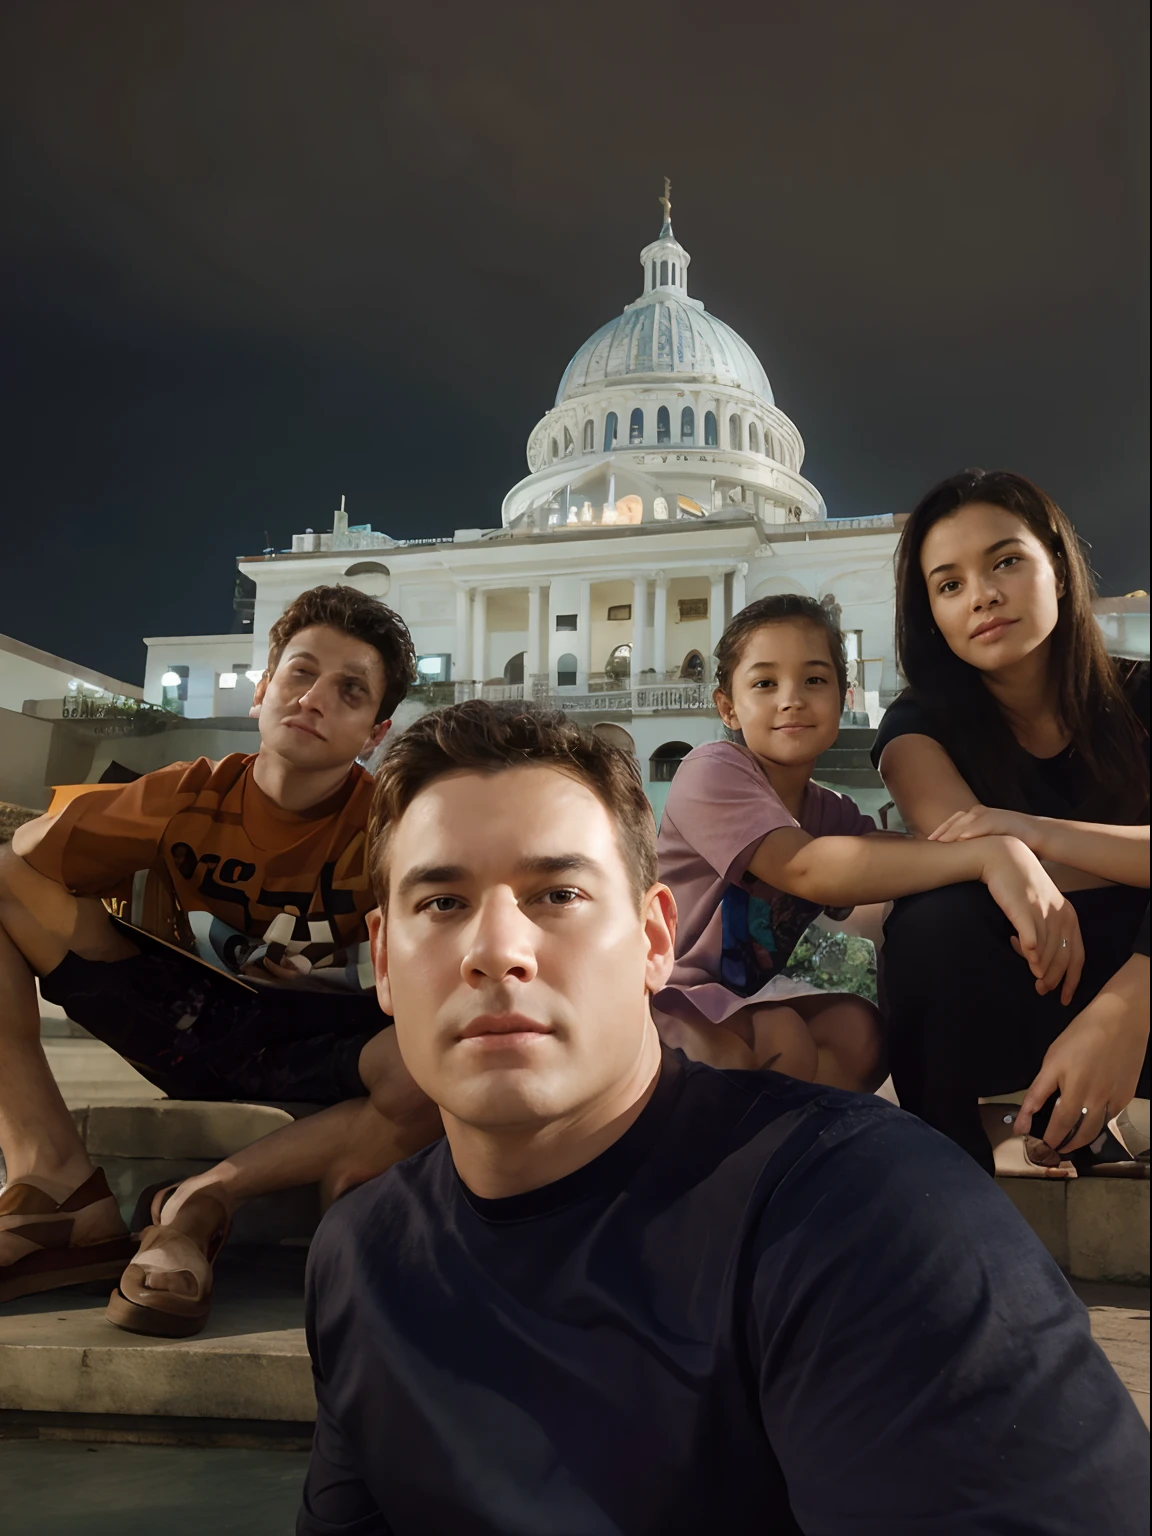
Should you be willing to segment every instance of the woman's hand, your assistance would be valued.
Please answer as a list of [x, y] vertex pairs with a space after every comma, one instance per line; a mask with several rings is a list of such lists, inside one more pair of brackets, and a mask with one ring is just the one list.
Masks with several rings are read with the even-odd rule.
[[1044, 1136], [1045, 1143], [1066, 1153], [1093, 1142], [1112, 1118], [1134, 1098], [1149, 1036], [1148, 959], [1135, 955], [1050, 1045], [1039, 1071], [1023, 1101], [1014, 1126], [1015, 1134], [1029, 1134], [1033, 1116], [1055, 1092], [1059, 1096]]
[[1067, 1007], [1077, 989], [1084, 963], [1084, 951], [1077, 914], [1035, 856], [1018, 838], [989, 833], [984, 840], [987, 850], [980, 877], [1016, 932], [1011, 944], [1026, 961], [1036, 978], [1036, 990], [1041, 996], [1060, 987], [1062, 1003]]
[[928, 840], [947, 843], [994, 835], [1012, 837], [1022, 842], [1034, 852], [1038, 852], [1038, 844], [1041, 840], [1043, 819], [1018, 812], [976, 805], [966, 811], [954, 813], [930, 834]]

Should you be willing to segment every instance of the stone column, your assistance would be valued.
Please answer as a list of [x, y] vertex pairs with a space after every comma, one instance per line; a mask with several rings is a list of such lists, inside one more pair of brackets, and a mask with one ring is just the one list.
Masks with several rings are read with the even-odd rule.
[[643, 681], [641, 674], [647, 665], [647, 637], [646, 628], [648, 580], [647, 576], [637, 576], [633, 583], [631, 673], [630, 681], [633, 688], [640, 687]]
[[746, 578], [748, 570], [748, 562], [741, 562], [734, 568], [732, 583], [732, 614], [733, 618], [747, 606], [746, 587]]
[[531, 698], [533, 681], [545, 668], [541, 664], [541, 585], [535, 582], [528, 588], [528, 635], [524, 674], [524, 698]]
[[580, 582], [576, 641], [577, 671], [577, 685], [579, 689], [586, 690], [588, 686], [588, 674], [590, 669], [591, 619], [591, 579], [585, 579]]
[[723, 572], [711, 574], [710, 582], [709, 618], [710, 622], [710, 647], [713, 655], [726, 625], [725, 610], [725, 577]]
[[471, 680], [471, 619], [470, 606], [471, 592], [467, 587], [459, 586], [456, 590], [456, 653], [453, 658], [453, 679], [457, 682]]
[[654, 635], [654, 646], [653, 663], [657, 682], [663, 682], [667, 669], [667, 628], [668, 578], [664, 572], [658, 570], [655, 581]]
[[474, 679], [478, 685], [485, 681], [487, 664], [487, 595], [486, 589], [476, 588], [473, 595], [472, 634], [472, 671]]

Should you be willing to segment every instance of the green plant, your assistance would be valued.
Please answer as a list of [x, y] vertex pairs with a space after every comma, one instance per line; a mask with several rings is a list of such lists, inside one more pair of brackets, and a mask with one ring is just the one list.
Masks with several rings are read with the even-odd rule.
[[853, 993], [875, 1004], [877, 1000], [875, 947], [870, 940], [840, 932], [832, 932], [813, 924], [802, 935], [785, 970], [786, 975], [796, 980], [805, 981], [823, 991]]

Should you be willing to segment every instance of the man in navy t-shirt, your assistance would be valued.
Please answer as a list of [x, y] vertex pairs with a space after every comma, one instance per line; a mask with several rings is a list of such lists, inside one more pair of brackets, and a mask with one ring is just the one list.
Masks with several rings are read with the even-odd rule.
[[370, 919], [379, 997], [413, 1078], [441, 1108], [447, 1138], [339, 1201], [324, 1220], [309, 1259], [308, 1330], [318, 1397], [316, 1437], [297, 1530], [304, 1536], [657, 1536], [804, 1532], [808, 1536], [1132, 1536], [1147, 1529], [1147, 1437], [1128, 1395], [1090, 1336], [1085, 1310], [1008, 1201], [955, 1145], [885, 1103], [766, 1073], [721, 1073], [662, 1050], [648, 1008], [672, 968], [676, 908], [656, 876], [653, 824], [632, 759], [564, 721], [472, 703], [421, 718], [400, 740], [378, 775], [373, 861], [382, 914]]

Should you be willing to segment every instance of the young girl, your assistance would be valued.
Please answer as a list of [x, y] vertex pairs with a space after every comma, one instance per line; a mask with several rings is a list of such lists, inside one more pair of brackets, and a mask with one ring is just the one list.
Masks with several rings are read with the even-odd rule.
[[[885, 715], [872, 754], [908, 827], [934, 845], [978, 847], [987, 836], [1012, 836], [1032, 848], [1076, 910], [1086, 956], [1078, 987], [1036, 988], [1009, 943], [1009, 932], [984, 893], [961, 887], [899, 901], [885, 926], [884, 977], [894, 1081], [901, 1103], [993, 1166], [989, 1135], [1018, 1160], [1013, 1171], [1062, 1176], [1059, 1152], [1070, 1153], [1077, 1171], [1147, 1176], [1148, 1170], [1115, 1135], [1115, 1118], [1136, 1094], [1148, 1096], [1148, 665], [1110, 659], [1091, 609], [1092, 584], [1074, 529], [1064, 513], [1038, 488], [1014, 473], [971, 470], [944, 481], [924, 497], [902, 531], [897, 572], [897, 651], [910, 689]], [[1028, 1089], [1019, 1113], [977, 1100]], [[941, 960], [952, 976], [941, 987]]]
[[1074, 989], [1081, 955], [1074, 911], [1030, 851], [1011, 834], [945, 845], [880, 833], [849, 798], [810, 782], [817, 758], [836, 740], [847, 682], [843, 636], [828, 610], [810, 598], [787, 594], [756, 601], [734, 618], [717, 647], [716, 705], [724, 724], [744, 741], [707, 743], [687, 755], [676, 774], [664, 812], [659, 841], [661, 875], [676, 895], [679, 917], [677, 960], [671, 983], [654, 1001], [666, 1041], [718, 1067], [772, 1067], [804, 1079], [865, 1091], [875, 1088], [887, 1074], [878, 1015], [863, 998], [820, 992], [781, 974], [802, 932], [819, 913], [887, 900], [954, 882], [982, 881], [1012, 926], [1039, 987]]

